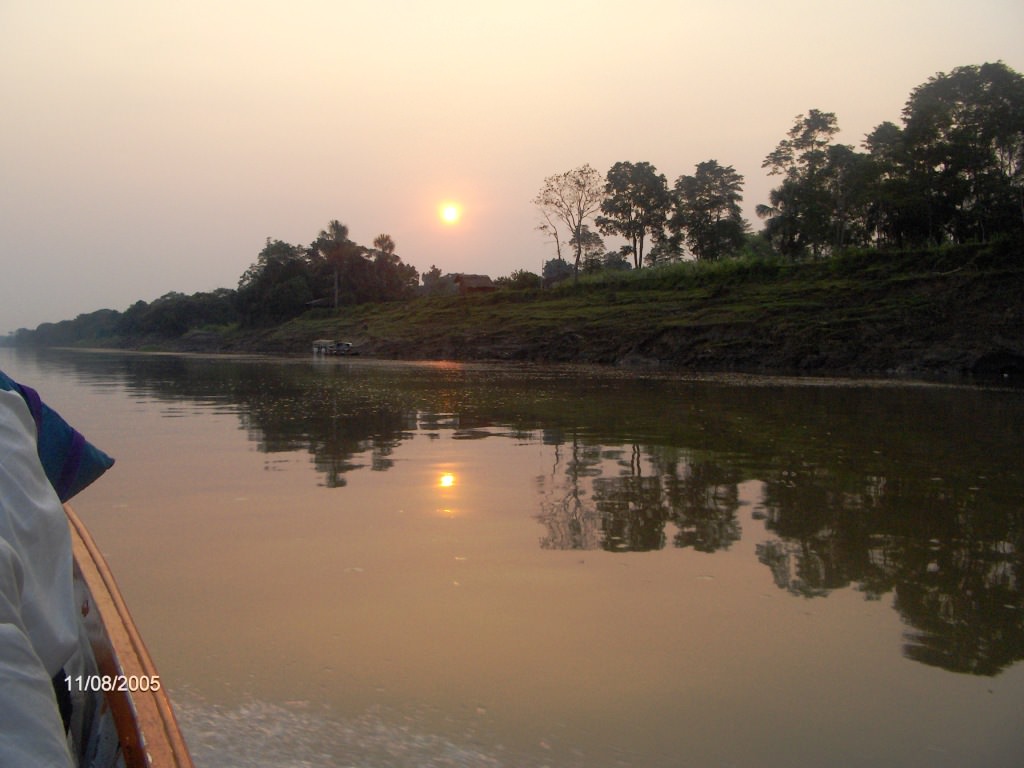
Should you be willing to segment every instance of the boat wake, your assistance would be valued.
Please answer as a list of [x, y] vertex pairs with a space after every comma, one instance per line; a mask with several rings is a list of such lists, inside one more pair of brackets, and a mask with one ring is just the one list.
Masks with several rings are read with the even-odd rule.
[[331, 712], [302, 702], [279, 704], [253, 700], [231, 707], [211, 704], [187, 692], [176, 691], [174, 697], [175, 710], [197, 768], [397, 768], [538, 768], [551, 762], [508, 753], [501, 747], [489, 750], [480, 745], [454, 743], [447, 738], [418, 729], [415, 722], [408, 725], [387, 722], [381, 714], [373, 712], [351, 719], [340, 719]]

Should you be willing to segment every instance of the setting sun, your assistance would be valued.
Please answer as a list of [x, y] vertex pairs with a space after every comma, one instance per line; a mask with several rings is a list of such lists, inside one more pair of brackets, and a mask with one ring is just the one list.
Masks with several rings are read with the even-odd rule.
[[461, 217], [461, 206], [453, 202], [445, 202], [440, 205], [439, 210], [439, 215], [443, 223], [449, 225], [453, 225], [457, 223]]
[[442, 475], [439, 481], [439, 485], [444, 488], [449, 488], [454, 486], [455, 482], [455, 478], [453, 474], [449, 473], [444, 473], [446, 474]]

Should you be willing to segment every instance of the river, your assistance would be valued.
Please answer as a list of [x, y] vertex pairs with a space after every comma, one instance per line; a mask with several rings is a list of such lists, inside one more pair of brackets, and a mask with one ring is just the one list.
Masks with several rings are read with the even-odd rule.
[[1024, 391], [1012, 388], [882, 381], [627, 374], [596, 368], [387, 362], [364, 359], [275, 359], [0, 349], [0, 369], [34, 388], [86, 436], [118, 460], [111, 471], [77, 498], [74, 505], [104, 551], [176, 706], [194, 757], [201, 768], [284, 766], [702, 767], [707, 766], [1019, 766], [1024, 750]]

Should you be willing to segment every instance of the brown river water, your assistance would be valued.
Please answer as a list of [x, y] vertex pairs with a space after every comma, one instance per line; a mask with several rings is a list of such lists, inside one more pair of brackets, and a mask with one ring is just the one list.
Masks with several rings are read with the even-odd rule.
[[74, 504], [104, 551], [173, 699], [196, 762], [202, 768], [241, 766], [523, 766], [1020, 766], [1024, 754], [1024, 390], [997, 386], [725, 376], [641, 375], [592, 368], [393, 363], [362, 359], [269, 359], [0, 349], [0, 369], [33, 388], [118, 463]]

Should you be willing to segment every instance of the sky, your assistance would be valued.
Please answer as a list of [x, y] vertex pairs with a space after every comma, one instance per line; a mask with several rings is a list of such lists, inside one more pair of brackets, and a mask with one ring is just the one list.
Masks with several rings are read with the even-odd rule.
[[[351, 239], [368, 247], [379, 233], [390, 234], [403, 261], [419, 269], [506, 275], [520, 268], [538, 273], [555, 248], [536, 228], [539, 218], [532, 202], [547, 177], [588, 163], [604, 174], [616, 161], [650, 162], [672, 182], [706, 159], [733, 166], [745, 178], [744, 210], [755, 232], [764, 224], [753, 213], [776, 183], [760, 166], [800, 115], [814, 108], [837, 114], [841, 142], [856, 146], [883, 121], [897, 122], [911, 89], [958, 66], [999, 60], [1024, 73], [1024, 4], [1019, 0], [860, 0], [853, 2], [734, 0], [515, 0], [368, 0], [164, 0], [0, 0], [0, 334], [162, 296], [233, 287], [270, 238], [307, 246], [333, 218], [348, 225]], [[459, 202], [463, 214], [455, 225], [443, 223], [437, 209], [447, 200]]]

